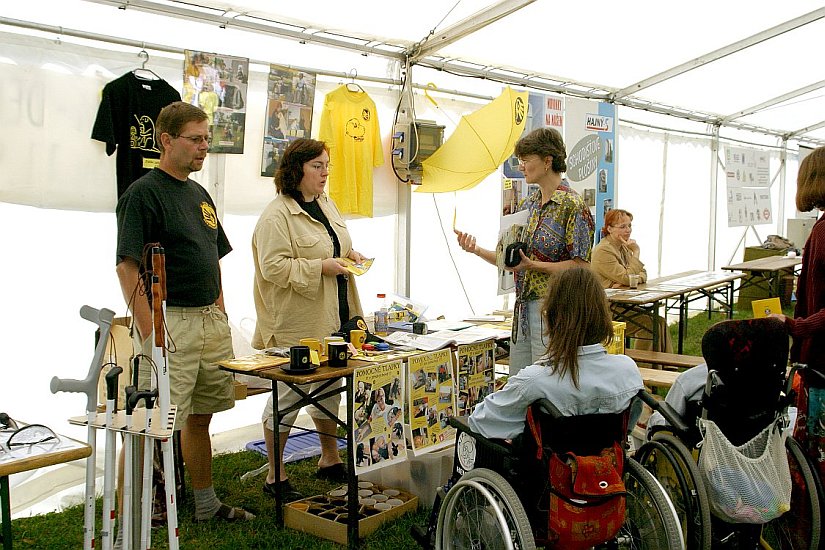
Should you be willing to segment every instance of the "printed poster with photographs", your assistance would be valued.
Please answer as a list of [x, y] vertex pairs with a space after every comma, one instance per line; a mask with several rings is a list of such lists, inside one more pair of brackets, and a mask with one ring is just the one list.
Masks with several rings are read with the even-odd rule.
[[211, 137], [209, 153], [243, 154], [249, 59], [225, 55], [187, 50], [185, 52], [182, 100], [199, 107], [207, 113]]
[[414, 356], [408, 359], [409, 387], [408, 405], [410, 413], [410, 425], [413, 442], [413, 451], [416, 456], [453, 445], [456, 437], [455, 428], [449, 426], [448, 421], [456, 409], [453, 378], [452, 353], [448, 348], [433, 352]]
[[458, 367], [457, 371], [458, 385], [457, 408], [459, 416], [465, 416], [472, 413], [476, 405], [482, 401], [488, 395], [494, 391], [495, 349], [495, 340], [490, 340], [483, 342], [458, 346]]
[[403, 425], [403, 388], [402, 361], [396, 361], [358, 368], [354, 372], [354, 401], [353, 405], [355, 429], [354, 435], [355, 449], [355, 471], [356, 475], [400, 462], [406, 459], [406, 444]]
[[267, 89], [267, 104], [261, 168], [261, 176], [273, 177], [279, 165], [284, 151], [291, 141], [299, 138], [310, 137], [316, 82], [316, 74], [271, 64]]

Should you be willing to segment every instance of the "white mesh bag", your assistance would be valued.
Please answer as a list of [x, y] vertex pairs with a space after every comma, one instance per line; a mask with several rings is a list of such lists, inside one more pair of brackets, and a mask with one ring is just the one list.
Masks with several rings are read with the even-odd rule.
[[708, 490], [712, 511], [718, 517], [728, 522], [739, 523], [761, 524], [773, 520], [789, 510], [792, 485], [785, 445], [786, 434], [779, 422], [773, 423], [751, 440], [738, 447], [734, 446], [724, 435], [713, 421], [702, 419], [701, 424], [705, 435], [699, 459], [699, 470]]

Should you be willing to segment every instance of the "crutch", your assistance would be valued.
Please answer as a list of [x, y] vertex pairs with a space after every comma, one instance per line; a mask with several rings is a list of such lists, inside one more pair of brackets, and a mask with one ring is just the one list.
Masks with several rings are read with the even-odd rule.
[[[153, 327], [154, 336], [153, 341], [152, 359], [157, 368], [157, 378], [158, 402], [161, 422], [174, 421], [170, 416], [170, 388], [168, 367], [166, 353], [166, 334], [164, 323], [166, 316], [166, 291], [165, 256], [163, 248], [155, 245], [152, 249], [152, 270], [153, 274], [151, 291], [152, 297]], [[170, 550], [177, 550], [179, 546], [176, 501], [175, 473], [172, 436], [161, 440], [167, 519], [168, 541]]]
[[95, 494], [96, 442], [94, 422], [97, 415], [97, 388], [102, 360], [110, 334], [112, 322], [114, 318], [114, 312], [105, 308], [100, 310], [84, 305], [80, 310], [80, 316], [85, 319], [98, 325], [100, 332], [99, 337], [87, 377], [83, 380], [52, 378], [50, 385], [51, 393], [56, 393], [60, 391], [72, 393], [85, 393], [87, 397], [87, 424], [88, 442], [92, 451], [86, 462], [86, 477], [84, 523], [84, 550], [90, 550], [94, 547], [95, 515]]
[[106, 403], [104, 477], [104, 489], [102, 523], [101, 538], [102, 550], [111, 550], [114, 542], [115, 524], [115, 510], [113, 501], [115, 472], [115, 461], [117, 440], [116, 433], [113, 429], [113, 417], [117, 409], [117, 400], [118, 378], [123, 370], [120, 366], [114, 365], [105, 376], [107, 399]]

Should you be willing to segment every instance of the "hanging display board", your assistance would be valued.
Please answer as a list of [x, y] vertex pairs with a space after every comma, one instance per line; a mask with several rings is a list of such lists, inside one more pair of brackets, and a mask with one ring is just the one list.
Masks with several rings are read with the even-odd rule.
[[725, 167], [727, 187], [728, 227], [768, 224], [773, 223], [772, 216], [770, 185], [769, 152], [760, 150], [725, 146]]
[[359, 368], [355, 370], [353, 376], [354, 391], [353, 415], [355, 426], [354, 438], [355, 446], [355, 471], [356, 475], [406, 460], [406, 448], [403, 425], [403, 387], [402, 362], [398, 360], [387, 363]]
[[412, 434], [413, 451], [415, 456], [453, 445], [455, 438], [455, 428], [448, 425], [448, 418], [452, 416], [456, 409], [453, 372], [452, 353], [449, 349], [442, 349], [435, 352], [413, 356], [408, 359], [409, 384], [408, 405], [410, 413], [410, 426]]
[[267, 106], [264, 133], [261, 172], [262, 176], [273, 177], [279, 165], [284, 151], [290, 142], [299, 138], [309, 138], [312, 125], [313, 106], [316, 84], [316, 74], [300, 71], [277, 65], [270, 65], [267, 89]]
[[602, 227], [605, 213], [615, 207], [616, 137], [616, 105], [575, 98], [571, 98], [566, 101], [564, 138], [568, 154], [566, 175], [573, 189], [582, 195], [594, 218], [596, 228]]
[[208, 114], [211, 137], [209, 153], [243, 154], [244, 144], [249, 59], [225, 55], [185, 50], [182, 100], [202, 108]]
[[488, 341], [458, 346], [458, 366], [457, 370], [458, 388], [457, 408], [460, 416], [466, 416], [472, 413], [476, 405], [495, 390], [494, 383], [495, 357], [495, 343], [492, 339]]

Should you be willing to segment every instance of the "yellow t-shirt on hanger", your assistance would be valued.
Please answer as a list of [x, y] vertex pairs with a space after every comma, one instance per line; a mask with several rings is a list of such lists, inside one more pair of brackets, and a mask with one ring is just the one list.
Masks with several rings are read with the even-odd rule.
[[326, 94], [320, 124], [319, 139], [327, 143], [330, 151], [330, 172], [328, 180], [328, 193], [342, 214], [357, 214], [369, 217], [373, 216], [373, 168], [383, 165], [383, 150], [375, 104], [366, 92], [350, 90], [345, 84]]

